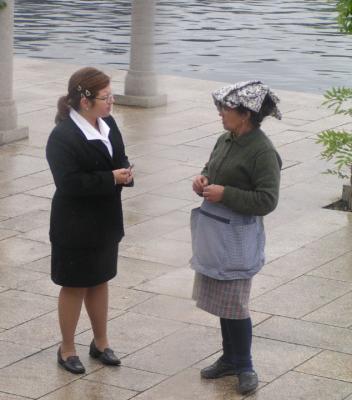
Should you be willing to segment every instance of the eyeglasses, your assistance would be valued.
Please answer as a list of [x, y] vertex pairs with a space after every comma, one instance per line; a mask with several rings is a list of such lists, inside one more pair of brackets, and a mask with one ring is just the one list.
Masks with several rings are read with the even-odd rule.
[[114, 96], [112, 94], [102, 97], [95, 97], [95, 99], [105, 101], [107, 103], [114, 103]]

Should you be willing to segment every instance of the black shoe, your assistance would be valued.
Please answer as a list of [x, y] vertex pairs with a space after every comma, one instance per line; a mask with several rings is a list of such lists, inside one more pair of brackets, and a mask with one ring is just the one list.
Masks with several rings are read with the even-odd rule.
[[245, 371], [247, 372], [243, 372], [238, 375], [239, 383], [239, 390], [240, 394], [244, 394], [250, 392], [254, 390], [258, 387], [258, 377], [255, 371]]
[[104, 351], [100, 351], [96, 346], [94, 340], [93, 340], [90, 345], [90, 350], [89, 352], [90, 356], [96, 359], [99, 359], [103, 364], [113, 366], [117, 366], [121, 364], [121, 362], [119, 358], [115, 355], [113, 350], [109, 348], [105, 348]]
[[221, 356], [217, 361], [211, 365], [202, 369], [200, 372], [202, 378], [209, 379], [216, 379], [224, 376], [231, 375], [237, 375], [236, 370], [233, 364], [226, 363]]
[[74, 374], [82, 374], [86, 372], [85, 369], [78, 356], [70, 356], [65, 360], [64, 361], [61, 355], [61, 350], [59, 347], [57, 354], [57, 358], [58, 364], [64, 368], [66, 370]]

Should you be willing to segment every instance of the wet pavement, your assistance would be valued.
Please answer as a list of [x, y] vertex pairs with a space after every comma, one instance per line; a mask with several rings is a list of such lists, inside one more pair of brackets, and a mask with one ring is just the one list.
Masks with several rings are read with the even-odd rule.
[[[52, 62], [15, 58], [15, 94], [19, 115], [19, 125], [30, 126], [29, 139], [0, 147], [0, 400], [43, 399], [47, 400], [84, 399], [190, 400], [196, 398], [205, 400], [252, 399], [318, 400], [352, 399], [352, 227], [350, 213], [321, 208], [339, 199], [343, 183], [332, 176], [322, 174], [328, 165], [319, 158], [320, 148], [315, 142], [316, 134], [323, 129], [340, 127], [352, 129], [351, 119], [320, 107], [323, 97], [312, 94], [276, 90], [281, 99], [282, 121], [268, 119], [262, 126], [276, 146], [284, 161], [279, 207], [265, 219], [267, 235], [267, 264], [254, 279], [251, 307], [254, 326], [253, 355], [260, 382], [258, 392], [247, 397], [236, 394], [236, 378], [228, 377], [213, 381], [200, 380], [199, 370], [220, 356], [221, 340], [217, 318], [197, 309], [190, 299], [194, 272], [187, 265], [191, 252], [189, 218], [191, 209], [199, 205], [200, 199], [191, 190], [192, 177], [199, 173], [222, 129], [221, 123], [209, 93], [223, 83], [170, 76], [161, 77], [161, 89], [168, 94], [168, 106], [154, 109], [114, 108], [114, 115], [123, 134], [128, 155], [135, 164], [135, 188], [125, 188], [123, 195], [126, 235], [120, 246], [119, 273], [110, 286], [109, 334], [111, 345], [122, 358], [122, 366], [117, 368], [104, 367], [87, 356], [92, 335], [87, 315], [83, 312], [77, 331], [78, 352], [87, 369], [87, 375], [73, 376], [56, 365], [56, 353], [60, 337], [57, 319], [57, 287], [50, 280], [50, 245], [48, 239], [49, 210], [54, 187], [44, 152], [47, 137], [52, 128], [58, 96], [65, 94], [68, 77], [78, 67]], [[115, 93], [122, 93], [125, 72], [110, 69]]]

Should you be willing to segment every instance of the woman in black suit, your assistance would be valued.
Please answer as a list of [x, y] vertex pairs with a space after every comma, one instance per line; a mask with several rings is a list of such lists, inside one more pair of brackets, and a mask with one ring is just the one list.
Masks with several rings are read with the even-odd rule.
[[50, 226], [50, 238], [52, 246], [51, 271], [52, 280], [57, 284], [62, 286], [59, 297], [59, 319], [62, 336], [62, 343], [58, 350], [58, 363], [67, 370], [73, 373], [84, 373], [85, 369], [76, 353], [74, 342], [74, 336], [82, 305], [84, 301], [92, 326], [94, 337], [91, 343], [89, 354], [106, 365], [119, 365], [120, 361], [109, 346], [107, 335], [108, 293], [108, 281], [117, 274], [117, 266], [118, 244], [124, 234], [121, 198], [122, 186], [133, 186], [133, 177], [120, 132], [113, 118], [110, 114], [113, 101], [109, 77], [95, 68], [86, 67], [79, 70], [71, 76], [68, 86], [68, 94], [59, 99], [56, 126], [51, 133], [46, 148], [47, 157], [56, 187], [52, 203]]

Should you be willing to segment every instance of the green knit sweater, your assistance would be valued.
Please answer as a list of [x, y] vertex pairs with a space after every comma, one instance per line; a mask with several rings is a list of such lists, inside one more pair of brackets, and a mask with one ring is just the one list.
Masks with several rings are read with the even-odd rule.
[[277, 205], [279, 196], [280, 175], [280, 171], [282, 163], [280, 157], [269, 138], [260, 129], [256, 129], [246, 134], [238, 137], [227, 132], [220, 136], [208, 160], [201, 174], [209, 178], [209, 184], [215, 184], [225, 186], [222, 203], [234, 211], [243, 214], [262, 216], [267, 214], [274, 210]]

